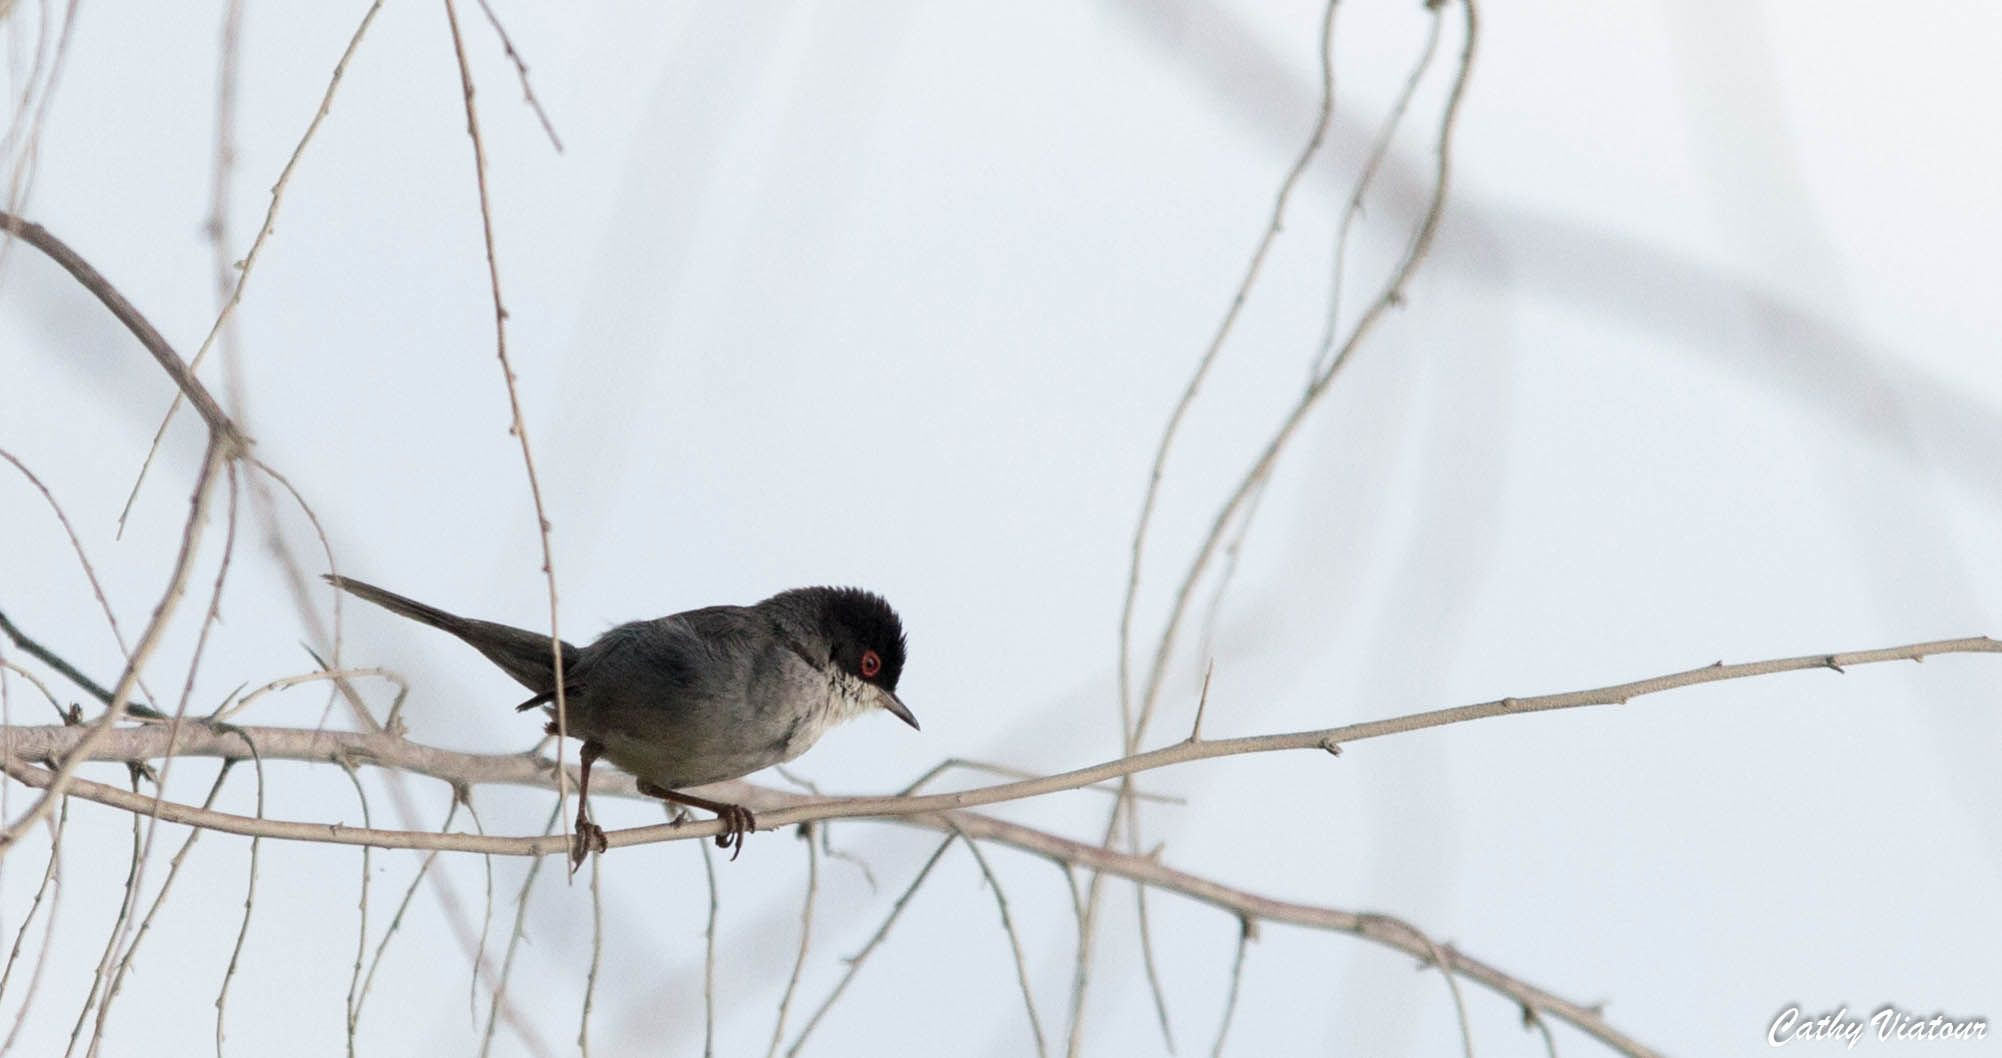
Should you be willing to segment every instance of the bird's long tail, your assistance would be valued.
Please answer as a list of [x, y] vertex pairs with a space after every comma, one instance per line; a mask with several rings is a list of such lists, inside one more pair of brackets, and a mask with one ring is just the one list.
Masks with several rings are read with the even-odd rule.
[[[339, 588], [407, 618], [447, 631], [470, 645], [527, 688], [541, 696], [554, 696], [554, 666], [549, 636], [503, 624], [457, 616], [360, 580], [327, 574], [322, 578]], [[573, 672], [579, 657], [578, 648], [566, 642], [562, 644], [565, 673]]]

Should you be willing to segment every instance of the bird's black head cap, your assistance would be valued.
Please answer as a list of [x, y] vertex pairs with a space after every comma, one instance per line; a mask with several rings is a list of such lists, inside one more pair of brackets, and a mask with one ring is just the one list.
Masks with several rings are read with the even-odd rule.
[[863, 589], [849, 587], [812, 587], [782, 593], [767, 602], [802, 605], [829, 640], [832, 662], [846, 672], [894, 693], [906, 660], [906, 638], [899, 616], [883, 597]]

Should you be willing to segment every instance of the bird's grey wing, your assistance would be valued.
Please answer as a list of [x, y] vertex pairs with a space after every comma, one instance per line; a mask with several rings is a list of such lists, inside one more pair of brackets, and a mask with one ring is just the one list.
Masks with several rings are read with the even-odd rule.
[[631, 622], [609, 630], [584, 651], [577, 672], [592, 710], [609, 713], [650, 714], [673, 724], [672, 718], [698, 703], [711, 701], [743, 685], [746, 663], [761, 617], [747, 607], [716, 606], [646, 621]]
[[611, 762], [669, 788], [735, 777], [763, 765], [748, 756], [743, 694], [762, 641], [763, 617], [748, 607], [709, 608], [615, 627], [586, 649], [580, 666], [583, 689], [570, 730], [601, 743]]

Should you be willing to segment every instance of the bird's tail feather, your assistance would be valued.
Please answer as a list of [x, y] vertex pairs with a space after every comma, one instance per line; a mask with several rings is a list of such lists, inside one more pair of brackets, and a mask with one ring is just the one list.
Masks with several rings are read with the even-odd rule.
[[[325, 573], [323, 579], [341, 589], [407, 618], [444, 630], [471, 645], [518, 682], [540, 696], [553, 696], [555, 680], [550, 636], [502, 624], [457, 616], [366, 582]], [[562, 644], [565, 672], [572, 671], [578, 660], [578, 648], [566, 642]]]

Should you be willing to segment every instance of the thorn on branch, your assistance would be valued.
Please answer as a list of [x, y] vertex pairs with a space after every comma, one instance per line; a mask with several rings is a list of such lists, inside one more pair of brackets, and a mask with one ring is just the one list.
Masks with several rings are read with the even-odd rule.
[[1823, 662], [1824, 666], [1840, 674], [1846, 674], [1845, 669], [1837, 663], [1836, 655], [1828, 655]]
[[1333, 756], [1340, 756], [1343, 752], [1340, 744], [1333, 738], [1323, 739], [1319, 747]]

